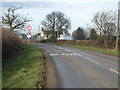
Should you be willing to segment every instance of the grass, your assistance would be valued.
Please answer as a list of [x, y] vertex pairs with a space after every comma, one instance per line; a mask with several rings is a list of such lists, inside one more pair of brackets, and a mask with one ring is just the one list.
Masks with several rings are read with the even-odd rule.
[[102, 49], [90, 47], [86, 46], [74, 45], [68, 45], [56, 43], [49, 43], [51, 44], [64, 46], [73, 47], [81, 49], [85, 49], [86, 50], [98, 52], [110, 55], [116, 56], [120, 56], [120, 52], [116, 51], [117, 50], [112, 50]]
[[[2, 72], [1, 71], [3, 70], [0, 69], [1, 70], [0, 73], [0, 90], [2, 89]], [[0, 68], [1, 68], [1, 67], [0, 66]]]
[[44, 74], [45, 74], [44, 62], [42, 53], [40, 49], [34, 46], [26, 44], [23, 45], [24, 49], [22, 52], [22, 55], [16, 60], [7, 66], [3, 68], [2, 77], [2, 88], [41, 88], [45, 86]]

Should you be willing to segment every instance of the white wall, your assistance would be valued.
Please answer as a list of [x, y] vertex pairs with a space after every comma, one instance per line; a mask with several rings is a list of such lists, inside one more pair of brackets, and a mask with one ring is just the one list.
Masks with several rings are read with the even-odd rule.
[[41, 35], [42, 36], [44, 36], [44, 32], [42, 30]]

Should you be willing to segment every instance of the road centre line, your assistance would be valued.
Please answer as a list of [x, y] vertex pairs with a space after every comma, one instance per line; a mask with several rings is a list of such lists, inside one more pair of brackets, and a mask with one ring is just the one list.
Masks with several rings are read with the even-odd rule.
[[[80, 55], [76, 53], [72, 54], [73, 53], [69, 54], [63, 54], [65, 53], [60, 54], [54, 53], [56, 54], [49, 54], [52, 56], [56, 56], [60, 55], [67, 56], [65, 55], [69, 56], [73, 56]], [[94, 60], [90, 58], [87, 57], [85, 58], [95, 63], [99, 64], [101, 63], [97, 62]], [[111, 68], [108, 70], [110, 70], [118, 74], [120, 74], [119, 72]], [[108, 69], [107, 67], [106, 69]]]
[[[72, 56], [78, 56], [76, 55], [81, 56], [82, 56], [82, 55], [75, 52], [72, 53], [74, 54], [66, 54], [67, 56], [71, 55]], [[92, 59], [87, 57], [87, 59], [98, 64], [100, 64], [100, 63]], [[72, 52], [70, 50], [66, 49], [64, 49], [65, 51]], [[57, 48], [64, 50], [62, 49], [64, 48], [59, 47]], [[61, 55], [66, 55], [62, 53]]]
[[86, 58], [93, 62], [95, 62], [95, 61], [89, 58]]
[[113, 69], [109, 69], [112, 71], [118, 74], [120, 74], [119, 72]]
[[[94, 61], [94, 60], [87, 57], [88, 60], [89, 58], [89, 60], [98, 64], [101, 64], [98, 62]], [[118, 74], [120, 74], [119, 72], [115, 70], [110, 68], [110, 70]], [[106, 69], [107, 69], [107, 68], [106, 67]]]
[[[88, 60], [89, 58], [89, 60], [98, 64], [101, 64], [98, 62], [94, 61], [94, 60], [87, 57]], [[118, 74], [120, 74], [119, 72], [115, 70], [110, 68], [110, 70]], [[107, 69], [107, 68], [106, 67], [106, 69]]]
[[100, 64], [100, 63], [92, 59], [87, 57], [88, 60], [89, 58], [89, 60], [98, 64]]
[[68, 52], [72, 52], [70, 50], [66, 49], [56, 46], [53, 46], [62, 50], [64, 50]]
[[[65, 55], [70, 56], [77, 56], [77, 55], [82, 57], [82, 55], [75, 52], [74, 52], [70, 54], [65, 54], [63, 53], [59, 55], [67, 56]], [[100, 62], [98, 62], [90, 58], [87, 57], [85, 58], [97, 64], [100, 64]], [[111, 68], [105, 68], [108, 69], [114, 72], [115, 73], [120, 74], [120, 72], [118, 72], [118, 71]], [[58, 48], [66, 51], [71, 52], [71, 51], [60, 47], [56, 47]], [[50, 54], [53, 56], [58, 56], [59, 54]]]

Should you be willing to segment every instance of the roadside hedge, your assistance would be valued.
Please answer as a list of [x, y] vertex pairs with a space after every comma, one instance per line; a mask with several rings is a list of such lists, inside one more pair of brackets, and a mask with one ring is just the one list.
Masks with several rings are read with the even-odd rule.
[[14, 59], [18, 57], [22, 49], [22, 41], [23, 43], [22, 39], [20, 39], [18, 35], [11, 31], [3, 28], [1, 29], [0, 30], [2, 30], [2, 66], [4, 66], [8, 64], [14, 60]]
[[115, 49], [115, 45], [116, 45], [115, 41], [108, 41], [107, 43], [107, 47], [105, 46], [104, 41], [94, 40], [59, 40], [58, 43], [68, 45], [75, 45], [86, 46], [95, 48], [108, 49]]

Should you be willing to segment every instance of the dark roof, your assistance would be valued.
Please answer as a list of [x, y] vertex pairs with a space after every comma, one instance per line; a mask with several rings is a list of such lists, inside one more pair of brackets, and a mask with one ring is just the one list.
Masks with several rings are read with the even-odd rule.
[[[50, 30], [43, 30], [44, 34], [52, 34], [53, 31]], [[55, 31], [53, 32], [57, 33], [57, 31]], [[59, 34], [64, 34], [62, 32]]]

